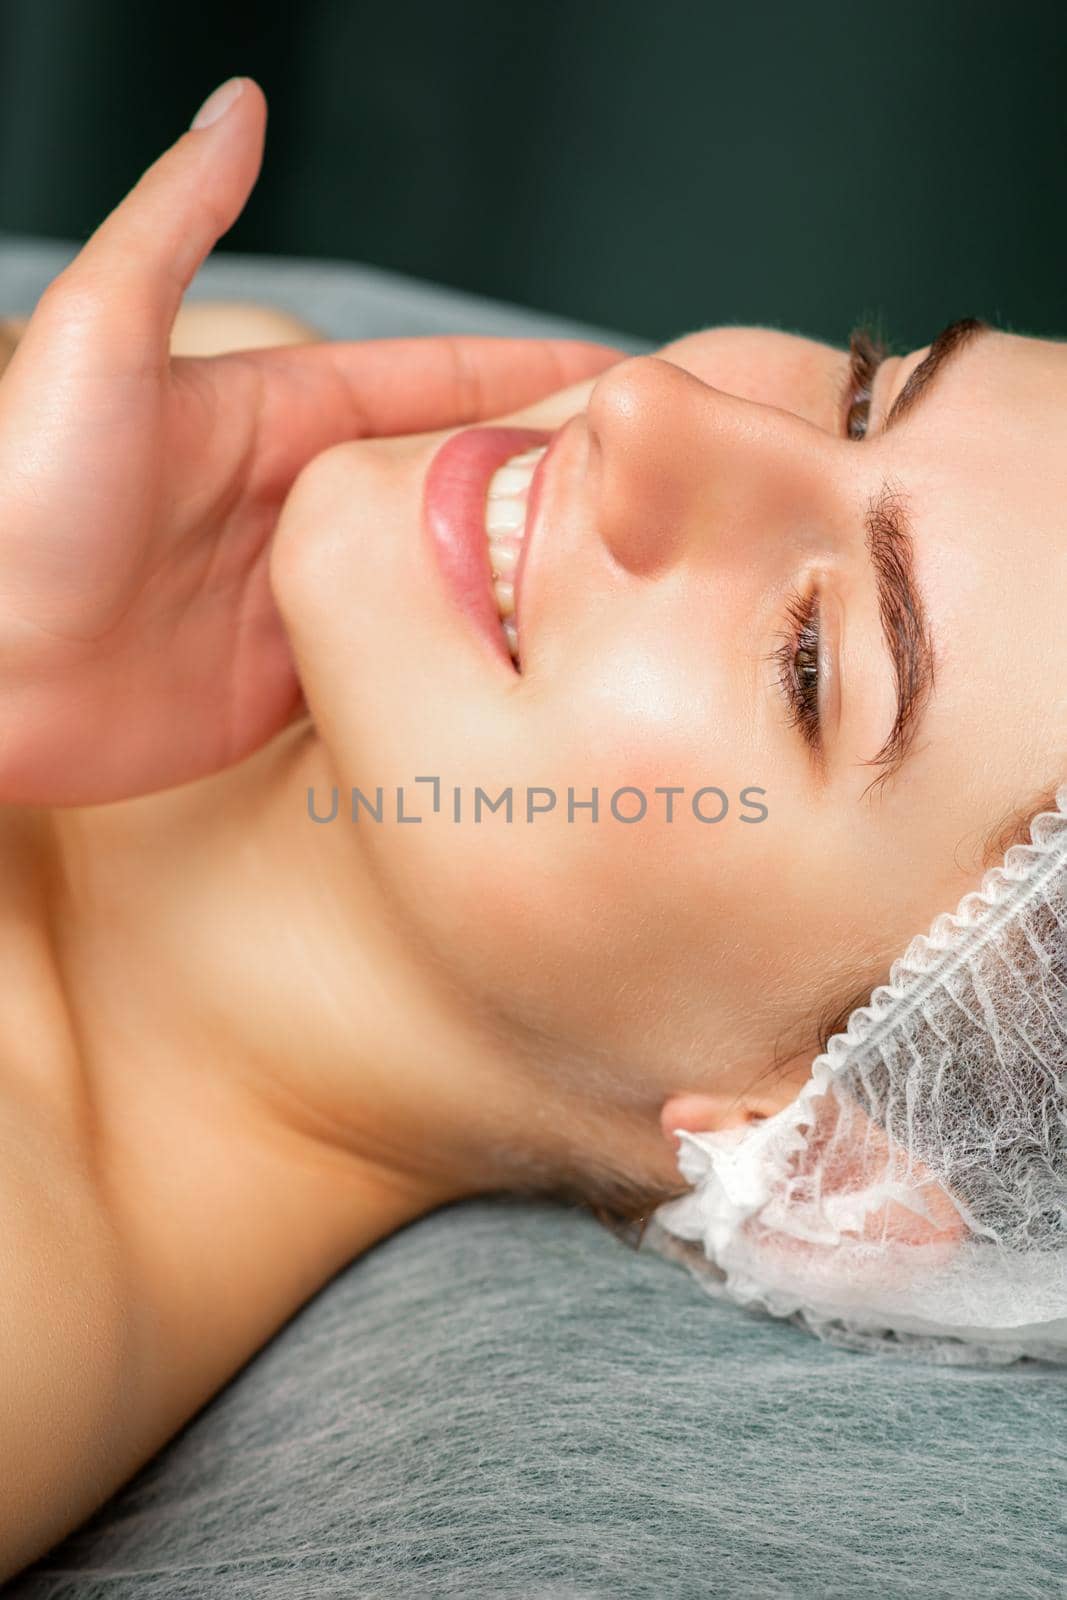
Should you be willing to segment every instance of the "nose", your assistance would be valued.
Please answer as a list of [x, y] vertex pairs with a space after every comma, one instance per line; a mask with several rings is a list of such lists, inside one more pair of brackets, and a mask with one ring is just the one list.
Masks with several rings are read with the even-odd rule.
[[795, 537], [798, 525], [814, 517], [822, 528], [842, 513], [839, 441], [815, 424], [785, 410], [726, 394], [669, 361], [639, 355], [616, 364], [596, 381], [587, 406], [591, 481], [598, 532], [618, 565], [638, 576], [657, 576], [691, 556], [710, 552], [720, 558], [731, 551], [748, 557], [776, 536]]

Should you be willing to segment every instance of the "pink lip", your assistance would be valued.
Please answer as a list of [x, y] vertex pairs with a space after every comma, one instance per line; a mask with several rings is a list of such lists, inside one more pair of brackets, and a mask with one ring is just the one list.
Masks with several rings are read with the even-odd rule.
[[[553, 434], [543, 429], [508, 427], [472, 427], [450, 436], [438, 449], [428, 469], [424, 493], [424, 524], [450, 596], [497, 656], [513, 671], [492, 589], [485, 526], [485, 508], [490, 478], [509, 458], [548, 443]], [[531, 525], [535, 502], [533, 498], [544, 462], [542, 458], [531, 486], [527, 526]]]

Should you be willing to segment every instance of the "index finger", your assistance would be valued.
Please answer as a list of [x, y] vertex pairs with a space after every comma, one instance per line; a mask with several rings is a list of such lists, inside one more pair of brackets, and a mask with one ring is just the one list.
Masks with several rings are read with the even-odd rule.
[[540, 338], [533, 339], [468, 335], [437, 335], [418, 338], [398, 338], [294, 348], [292, 360], [327, 364], [348, 388], [361, 434], [381, 436], [430, 431], [501, 416], [578, 382], [595, 376], [625, 357], [626, 352], [590, 341]]

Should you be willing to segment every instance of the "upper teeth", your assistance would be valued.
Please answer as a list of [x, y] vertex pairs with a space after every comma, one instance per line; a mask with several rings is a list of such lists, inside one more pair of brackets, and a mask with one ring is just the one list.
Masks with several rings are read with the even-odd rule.
[[486, 507], [486, 528], [494, 594], [509, 652], [517, 666], [519, 658], [518, 639], [514, 618], [514, 577], [522, 541], [526, 530], [527, 495], [535, 470], [548, 446], [529, 450], [508, 460], [490, 479]]

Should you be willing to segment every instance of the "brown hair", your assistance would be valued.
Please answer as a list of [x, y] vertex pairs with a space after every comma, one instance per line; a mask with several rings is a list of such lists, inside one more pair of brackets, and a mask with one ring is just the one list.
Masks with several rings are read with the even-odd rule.
[[590, 1212], [599, 1223], [633, 1248], [638, 1248], [653, 1212], [659, 1205], [688, 1193], [688, 1185], [681, 1179], [670, 1185], [650, 1184], [631, 1173], [620, 1169], [616, 1171], [603, 1170], [590, 1175], [577, 1173], [566, 1176], [550, 1186], [527, 1184], [508, 1191], [531, 1200], [550, 1198]]

